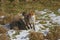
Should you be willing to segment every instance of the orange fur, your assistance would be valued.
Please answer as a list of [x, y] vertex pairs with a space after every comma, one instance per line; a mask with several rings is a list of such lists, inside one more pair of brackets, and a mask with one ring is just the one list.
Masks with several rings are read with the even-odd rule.
[[32, 16], [36, 14], [32, 11], [30, 11], [29, 15]]

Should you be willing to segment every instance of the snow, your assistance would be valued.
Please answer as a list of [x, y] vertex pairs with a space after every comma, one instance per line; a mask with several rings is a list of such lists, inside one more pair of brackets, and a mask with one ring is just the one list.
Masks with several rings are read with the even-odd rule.
[[[35, 25], [35, 30], [37, 33], [40, 29], [40, 32], [44, 34], [45, 37], [49, 31], [49, 27], [48, 29], [47, 27], [46, 30], [42, 30], [41, 28], [45, 28], [41, 23], [40, 25], [39, 22]], [[49, 22], [50, 21], [47, 21], [47, 26]]]
[[55, 14], [53, 13], [55, 12], [53, 12], [49, 14], [49, 16], [52, 21], [52, 23], [56, 23], [60, 25], [60, 16], [58, 16]]
[[[8, 33], [9, 37], [10, 35], [11, 40], [29, 40], [28, 34], [29, 36], [29, 31], [33, 31], [31, 30], [23, 30], [20, 32], [18, 33], [21, 33], [15, 36], [16, 38], [13, 39], [13, 36], [11, 35], [15, 34], [15, 30], [9, 30]], [[42, 30], [40, 27], [44, 28], [45, 27], [41, 24], [39, 24], [39, 21], [35, 26], [35, 32], [39, 32], [37, 31], [41, 30], [41, 34], [42, 33], [46, 36], [49, 31], [48, 27], [46, 30]]]
[[0, 18], [4, 18], [6, 16], [0, 16]]
[[29, 31], [25, 30], [21, 30], [23, 31], [19, 32], [21, 33], [15, 36], [16, 38], [13, 39], [13, 36], [11, 35], [15, 34], [16, 31], [15, 30], [12, 30], [8, 31], [8, 33], [9, 37], [10, 35], [11, 40], [29, 40], [28, 35], [29, 35]]
[[42, 11], [35, 10], [35, 13], [39, 15], [39, 14], [42, 15], [48, 12]]
[[49, 28], [46, 28], [46, 30], [41, 30], [41, 32], [45, 35], [43, 36], [47, 36], [48, 31], [49, 33]]
[[57, 13], [60, 13], [60, 9], [56, 10], [59, 12]]
[[51, 17], [52, 22], [55, 23], [59, 24], [60, 26], [60, 16], [55, 16], [57, 17]]
[[35, 25], [35, 30], [37, 33], [40, 29], [41, 33], [43, 33], [45, 37], [49, 31], [49, 28], [46, 28], [46, 30], [42, 30], [41, 28], [45, 28], [42, 24], [39, 24]]
[[41, 25], [35, 25], [35, 30], [36, 32], [40, 30], [42, 30], [38, 27]]
[[12, 35], [16, 33], [15, 32], [14, 30], [10, 30], [9, 29], [8, 34], [12, 39]]
[[44, 28], [44, 26], [38, 22], [40, 22], [38, 19], [35, 23], [35, 30], [37, 33], [40, 29], [41, 31], [41, 28]]
[[[43, 25], [50, 26], [51, 25], [50, 20], [52, 21], [52, 23], [56, 23], [60, 25], [60, 16], [57, 16], [56, 14], [54, 14], [54, 12], [50, 11], [51, 13], [48, 14], [49, 17], [50, 17], [50, 20], [48, 20], [46, 21], [46, 24], [41, 24], [39, 23], [40, 22], [40, 20], [38, 20], [35, 22], [35, 32], [40, 32], [44, 34], [45, 37], [49, 31], [49, 28], [46, 28], [45, 30], [42, 30], [41, 28], [45, 28]], [[13, 39], [13, 36], [12, 35], [16, 33], [16, 31], [15, 30], [10, 30], [8, 31], [8, 34], [10, 36], [11, 40], [29, 40], [29, 37], [28, 37], [29, 36], [29, 31], [32, 31], [32, 30], [23, 30], [19, 32], [19, 34], [15, 36], [16, 38]], [[47, 9], [44, 9], [44, 11], [38, 11], [38, 10], [35, 10], [35, 11], [37, 14], [41, 14], [44, 15], [45, 14], [48, 12], [46, 11]], [[42, 18], [45, 18], [44, 16]], [[46, 40], [48, 40], [47, 38]], [[58, 40], [60, 40], [59, 38]], [[49, 11], [49, 10], [48, 10]]]
[[6, 17], [4, 16], [0, 16], [0, 21], [4, 21], [2, 20]]
[[21, 40], [25, 39], [29, 39], [28, 36], [29, 32], [28, 34], [28, 31], [27, 31], [23, 30], [25, 31], [20, 32], [20, 37], [18, 34], [16, 37], [21, 39]]
[[52, 11], [48, 9], [44, 9], [43, 11], [48, 12], [52, 12]]
[[49, 17], [55, 17], [57, 16], [53, 13], [55, 12], [51, 12], [49, 15]]

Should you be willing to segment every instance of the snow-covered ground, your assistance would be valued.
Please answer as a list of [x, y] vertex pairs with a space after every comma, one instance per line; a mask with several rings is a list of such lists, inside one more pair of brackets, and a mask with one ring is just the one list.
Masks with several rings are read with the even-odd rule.
[[[36, 22], [35, 22], [35, 32], [40, 32], [44, 34], [45, 37], [49, 31], [49, 27], [48, 28], [45, 28], [45, 26], [51, 26], [52, 25], [52, 23], [57, 23], [58, 25], [60, 25], [60, 16], [58, 16], [55, 13], [47, 9], [44, 9], [43, 11], [38, 11], [38, 10], [35, 10], [36, 13], [37, 15], [44, 15], [42, 17], [39, 17], [40, 18], [46, 19], [47, 20], [45, 24], [42, 24], [40, 23], [40, 20], [36, 20]], [[32, 30], [23, 30], [19, 32], [19, 34], [18, 35], [16, 35], [13, 37], [13, 34], [15, 34], [16, 32], [15, 30], [10, 30], [8, 31], [8, 34], [9, 35], [11, 40], [29, 40], [29, 37], [28, 36], [29, 36], [29, 31], [32, 31]], [[41, 28], [45, 28], [45, 30], [42, 29]], [[48, 21], [47, 19], [49, 19]], [[58, 40], [60, 40], [59, 38]], [[52, 23], [49, 22], [52, 22]], [[44, 25], [46, 25], [44, 26]], [[48, 10], [48, 11], [47, 10]], [[48, 12], [49, 12], [49, 13]], [[48, 14], [47, 13], [48, 13]], [[46, 17], [47, 16], [47, 17]], [[49, 17], [49, 18], [48, 17]], [[45, 20], [44, 20], [45, 21]]]
[[16, 36], [12, 36], [17, 32], [14, 30], [10, 30], [9, 32], [8, 30], [8, 35], [9, 35], [11, 40], [29, 40], [28, 36], [29, 34], [29, 30], [27, 31], [28, 30], [23, 30], [20, 32], [18, 33], [20, 34], [14, 35]]

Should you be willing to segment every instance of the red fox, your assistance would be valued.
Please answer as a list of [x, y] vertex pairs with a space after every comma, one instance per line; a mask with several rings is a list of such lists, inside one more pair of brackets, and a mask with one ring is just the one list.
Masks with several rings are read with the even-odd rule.
[[35, 30], [35, 13], [32, 11], [30, 11], [29, 16], [30, 16], [29, 19], [30, 26]]
[[35, 24], [35, 13], [32, 11], [31, 10], [28, 14], [23, 12], [24, 19], [27, 27], [29, 28], [27, 29], [34, 29], [35, 31], [35, 26], [34, 28]]

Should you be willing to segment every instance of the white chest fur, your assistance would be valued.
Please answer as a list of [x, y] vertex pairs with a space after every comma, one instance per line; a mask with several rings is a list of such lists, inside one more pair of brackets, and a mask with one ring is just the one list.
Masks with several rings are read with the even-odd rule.
[[32, 17], [31, 15], [30, 22], [31, 23], [35, 23], [35, 15], [33, 15]]

